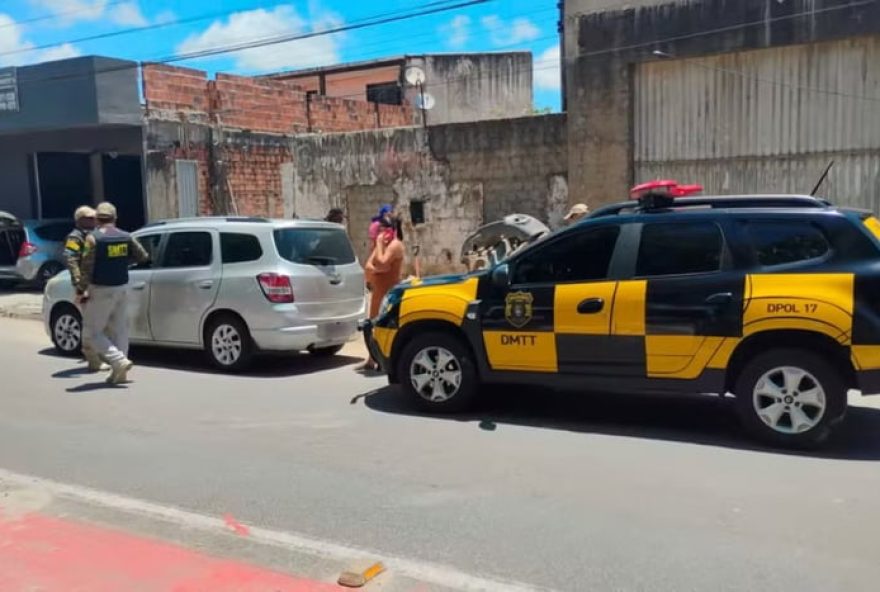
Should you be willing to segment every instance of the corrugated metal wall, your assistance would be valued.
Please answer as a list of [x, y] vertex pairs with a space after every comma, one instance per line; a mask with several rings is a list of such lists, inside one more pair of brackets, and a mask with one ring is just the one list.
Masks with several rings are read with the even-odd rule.
[[820, 193], [838, 203], [880, 211], [880, 38], [873, 37], [804, 46], [794, 46], [728, 54], [688, 60], [668, 60], [639, 64], [635, 80], [635, 168], [637, 181], [661, 177], [702, 183], [710, 193], [771, 192], [808, 194], [831, 159], [836, 162]]

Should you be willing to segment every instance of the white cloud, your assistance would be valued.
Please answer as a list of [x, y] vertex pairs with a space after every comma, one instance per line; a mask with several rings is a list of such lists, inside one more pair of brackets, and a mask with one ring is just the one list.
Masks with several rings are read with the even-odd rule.
[[143, 15], [137, 2], [134, 0], [113, 6], [109, 12], [109, 17], [114, 23], [125, 26], [135, 27], [139, 27], [147, 25], [149, 21]]
[[176, 14], [171, 10], [164, 10], [157, 14], [153, 19], [156, 24], [167, 24], [177, 19]]
[[469, 16], [465, 15], [457, 15], [449, 22], [440, 27], [440, 34], [446, 38], [446, 43], [450, 48], [460, 49], [466, 45], [470, 37], [470, 30], [471, 20]]
[[561, 87], [561, 54], [559, 45], [554, 45], [543, 51], [534, 62], [533, 67], [533, 82], [536, 89], [543, 90], [559, 90]]
[[505, 21], [497, 15], [489, 15], [482, 18], [481, 22], [483, 26], [489, 34], [492, 44], [496, 46], [508, 46], [534, 40], [540, 36], [541, 31], [533, 22], [526, 18], [521, 17], [509, 22]]
[[59, 60], [76, 57], [82, 55], [80, 50], [75, 46], [69, 43], [66, 43], [57, 47], [47, 49], [40, 53], [35, 61], [50, 61]]
[[[226, 20], [215, 21], [201, 33], [192, 35], [177, 46], [177, 53], [197, 52], [281, 36], [327, 30], [339, 26], [343, 21], [331, 12], [318, 15], [310, 24], [289, 5], [281, 5], [272, 10], [260, 9], [235, 13]], [[238, 69], [248, 71], [265, 71], [322, 66], [340, 61], [341, 34], [333, 34], [248, 49], [228, 54], [233, 58]]]
[[31, 0], [31, 3], [45, 11], [56, 16], [60, 25], [69, 25], [78, 21], [92, 21], [97, 20], [103, 16], [108, 0]]
[[68, 43], [58, 47], [40, 51], [31, 51], [35, 45], [25, 38], [23, 27], [8, 15], [0, 13], [0, 28], [3, 32], [0, 36], [0, 66], [21, 65], [44, 61], [49, 61], [78, 56], [80, 52], [76, 47]]

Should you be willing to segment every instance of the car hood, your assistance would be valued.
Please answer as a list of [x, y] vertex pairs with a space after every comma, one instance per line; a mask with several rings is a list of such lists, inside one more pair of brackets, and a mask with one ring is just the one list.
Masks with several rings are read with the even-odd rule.
[[410, 279], [398, 284], [398, 288], [405, 289], [410, 288], [414, 288], [453, 284], [460, 283], [470, 278], [481, 276], [487, 274], [486, 270], [482, 270], [477, 272], [464, 274], [449, 274]]

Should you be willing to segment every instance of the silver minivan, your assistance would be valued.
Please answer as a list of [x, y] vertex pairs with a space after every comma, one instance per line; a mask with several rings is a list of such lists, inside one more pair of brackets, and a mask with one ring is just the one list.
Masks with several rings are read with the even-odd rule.
[[[129, 308], [131, 342], [136, 344], [204, 349], [210, 361], [221, 370], [236, 371], [244, 368], [258, 351], [307, 351], [316, 356], [334, 356], [357, 332], [357, 322], [365, 316], [364, 274], [343, 226], [321, 221], [229, 217], [185, 219], [154, 223], [133, 233], [151, 255], [151, 263], [131, 268]], [[49, 282], [44, 293], [43, 312], [46, 328], [57, 350], [72, 355], [80, 350], [82, 324], [68, 273], [62, 273]]]

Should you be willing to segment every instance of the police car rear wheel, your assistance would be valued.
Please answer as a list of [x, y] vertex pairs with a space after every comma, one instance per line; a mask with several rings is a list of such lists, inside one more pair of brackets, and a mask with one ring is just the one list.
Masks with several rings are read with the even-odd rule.
[[428, 333], [414, 339], [406, 345], [400, 358], [398, 372], [403, 388], [414, 400], [421, 409], [431, 412], [455, 412], [464, 410], [471, 405], [476, 394], [476, 373], [467, 347], [458, 339], [451, 335], [440, 333]]
[[72, 306], [67, 306], [63, 305], [58, 307], [53, 311], [50, 323], [52, 341], [57, 351], [62, 354], [68, 356], [78, 355], [80, 353], [82, 344], [82, 318], [79, 312]]
[[835, 424], [842, 420], [846, 410], [846, 389], [845, 384], [835, 367], [814, 353], [806, 350], [780, 349], [767, 352], [752, 359], [741, 372], [736, 384], [737, 407], [744, 426], [754, 435], [774, 445], [805, 448], [818, 446], [828, 439]]

